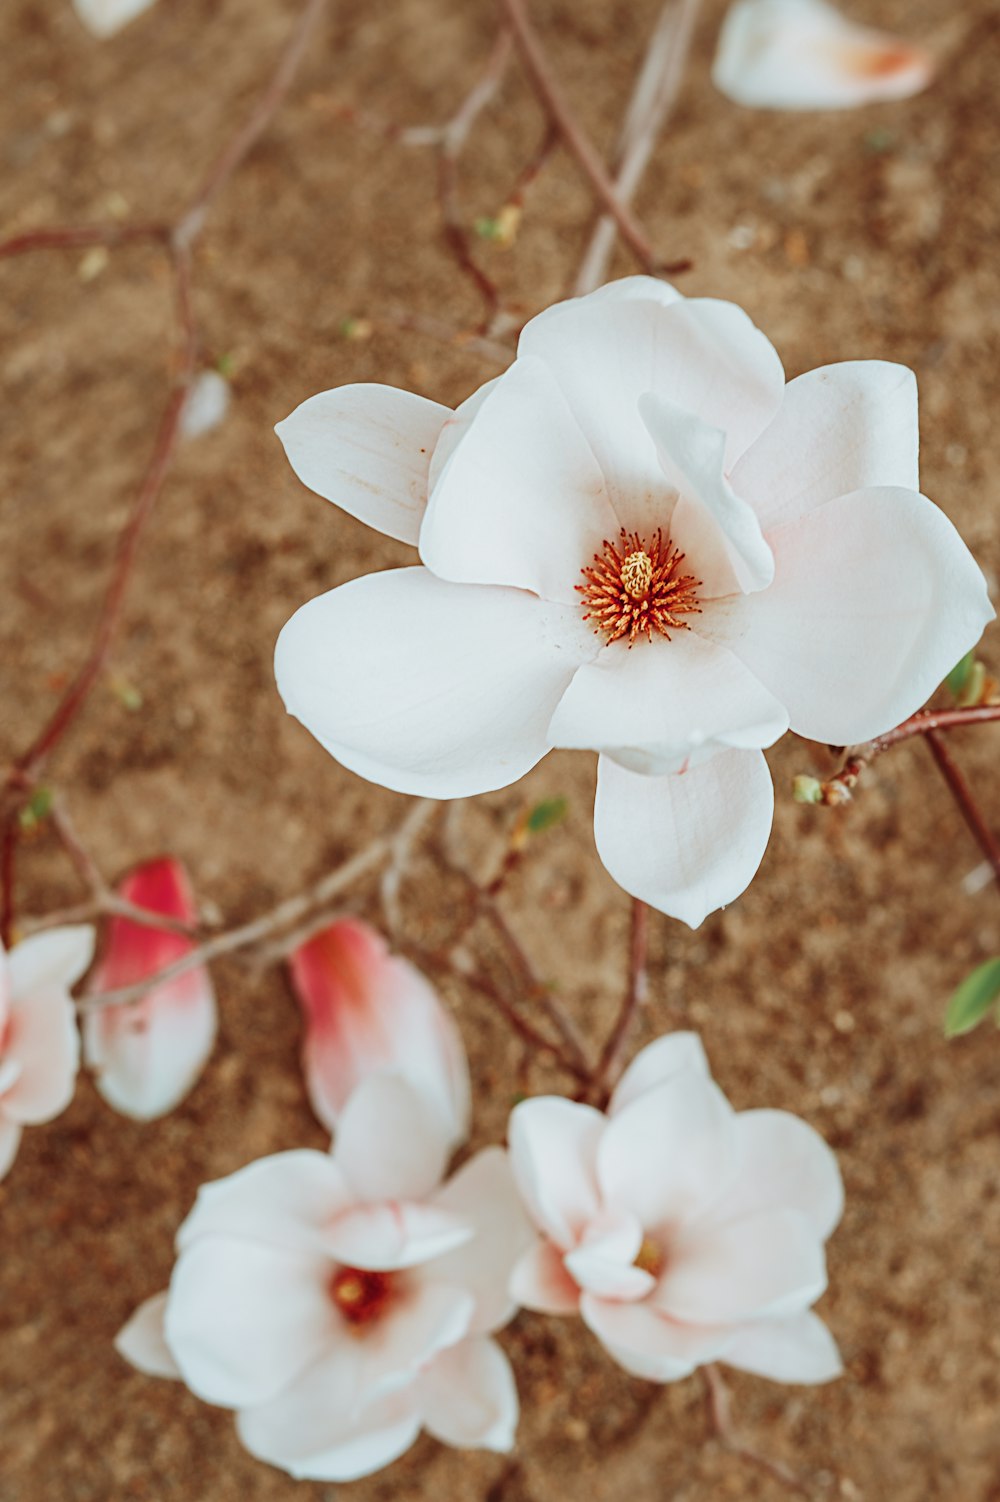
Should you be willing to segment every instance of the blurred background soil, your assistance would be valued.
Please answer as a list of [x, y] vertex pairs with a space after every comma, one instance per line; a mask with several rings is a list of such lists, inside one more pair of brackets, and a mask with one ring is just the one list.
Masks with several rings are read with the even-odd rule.
[[[441, 243], [433, 153], [394, 145], [342, 117], [350, 106], [403, 125], [447, 120], [489, 55], [496, 24], [490, 0], [333, 0], [288, 104], [218, 204], [196, 256], [195, 295], [209, 362], [232, 369], [233, 410], [221, 428], [183, 447], [143, 546], [114, 663], [49, 773], [106, 873], [167, 850], [186, 860], [200, 897], [236, 923], [302, 887], [403, 816], [407, 803], [342, 771], [281, 708], [270, 669], [275, 634], [300, 602], [364, 570], [401, 563], [408, 555], [299, 486], [270, 429], [308, 394], [345, 381], [381, 379], [454, 404], [499, 368], [476, 350], [391, 325], [399, 309], [472, 331], [482, 307]], [[821, 1306], [846, 1358], [845, 1379], [820, 1391], [732, 1378], [738, 1427], [752, 1443], [795, 1468], [819, 1502], [971, 1502], [1000, 1497], [1000, 1040], [990, 1027], [946, 1046], [940, 1020], [952, 985], [1000, 946], [998, 892], [962, 887], [979, 857], [920, 743], [883, 757], [845, 811], [796, 807], [789, 779], [811, 766], [811, 748], [790, 739], [770, 756], [779, 794], [775, 836], [752, 890], [696, 933], [655, 917], [645, 1035], [694, 1025], [735, 1104], [787, 1107], [808, 1117], [841, 1155], [848, 1212], [830, 1247], [831, 1287]], [[723, 4], [705, 4], [681, 101], [638, 194], [637, 208], [663, 258], [691, 257], [682, 288], [741, 302], [774, 340], [790, 375], [833, 360], [883, 356], [913, 365], [921, 382], [924, 488], [953, 517], [994, 583], [1000, 570], [1000, 295], [997, 115], [1000, 9], [994, 0], [855, 0], [851, 13], [937, 47], [940, 78], [921, 98], [838, 115], [747, 113], [714, 93], [707, 72]], [[111, 1341], [136, 1304], [168, 1280], [174, 1232], [200, 1184], [267, 1152], [325, 1140], [302, 1094], [296, 1010], [281, 975], [219, 964], [221, 1035], [208, 1072], [180, 1111], [147, 1127], [113, 1115], [83, 1077], [71, 1110], [49, 1127], [30, 1130], [0, 1194], [0, 1497], [3, 1502], [235, 1502], [330, 1498], [333, 1487], [294, 1482], [242, 1452], [229, 1415], [127, 1368]], [[87, 645], [119, 529], [150, 446], [170, 367], [170, 278], [159, 251], [133, 246], [100, 258], [46, 250], [0, 267], [0, 756], [6, 762], [42, 724]], [[289, 0], [164, 0], [110, 43], [91, 40], [65, 0], [6, 0], [0, 11], [0, 229], [176, 213], [270, 73], [297, 9]], [[518, 1461], [446, 1451], [425, 1438], [392, 1469], [337, 1493], [357, 1501], [540, 1502], [783, 1497], [784, 1489], [710, 1440], [700, 1378], [662, 1389], [626, 1378], [577, 1325], [522, 1315], [506, 1334], [524, 1399]], [[503, 905], [528, 951], [596, 1045], [616, 1012], [627, 956], [628, 902], [597, 863], [592, 835], [593, 758], [558, 754], [522, 784], [464, 807], [456, 827], [471, 862], [488, 871], [524, 804], [565, 793], [571, 811], [513, 879]], [[538, 0], [532, 9], [575, 106], [601, 148], [610, 151], [658, 0]], [[475, 243], [519, 319], [561, 295], [577, 268], [593, 206], [572, 162], [559, 152], [533, 186], [514, 246]], [[461, 159], [463, 216], [494, 216], [544, 132], [538, 107], [514, 66]], [[477, 1143], [502, 1134], [521, 1050], [476, 997], [449, 983], [477, 1078]], [[21, 911], [38, 914], [80, 896], [64, 859], [44, 829], [21, 855]], [[950, 742], [999, 822], [997, 732], [983, 728]], [[404, 894], [424, 923], [454, 895], [425, 864]], [[554, 1073], [534, 1067], [529, 1088], [564, 1088]], [[354, 905], [378, 917], [370, 886]], [[983, 653], [999, 669], [996, 627]]]

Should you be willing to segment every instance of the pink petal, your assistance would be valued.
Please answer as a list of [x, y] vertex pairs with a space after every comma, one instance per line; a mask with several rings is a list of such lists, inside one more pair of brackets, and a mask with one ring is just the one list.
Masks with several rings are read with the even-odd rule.
[[580, 667], [553, 715], [548, 734], [554, 746], [601, 751], [631, 771], [659, 777], [706, 761], [721, 748], [756, 749], [773, 744], [788, 728], [788, 714], [771, 692], [762, 685], [734, 654], [700, 638], [694, 631], [682, 631], [670, 639], [638, 640], [631, 651], [623, 641], [606, 646], [593, 663]]
[[0, 1180], [6, 1175], [12, 1166], [17, 1154], [22, 1133], [22, 1128], [19, 1123], [10, 1120], [4, 1115], [2, 1099], [0, 1102]]
[[753, 1110], [740, 1113], [734, 1118], [738, 1157], [737, 1175], [733, 1186], [710, 1215], [714, 1224], [736, 1220], [764, 1210], [793, 1209], [809, 1218], [820, 1240], [826, 1240], [842, 1217], [844, 1198], [843, 1186], [836, 1158], [819, 1134], [803, 1120], [789, 1113], [776, 1110]]
[[732, 1330], [684, 1326], [663, 1316], [648, 1303], [613, 1303], [589, 1293], [581, 1299], [581, 1313], [586, 1323], [618, 1363], [631, 1373], [649, 1380], [661, 1382], [673, 1381], [687, 1376], [701, 1363], [715, 1359], [732, 1340]]
[[306, 399], [276, 430], [294, 471], [302, 482], [361, 521], [392, 538], [416, 545], [426, 501], [430, 456], [451, 410], [423, 397], [385, 385], [359, 384], [343, 386]]
[[682, 1072], [694, 1072], [705, 1078], [710, 1078], [710, 1070], [703, 1046], [698, 1035], [692, 1032], [676, 1032], [662, 1036], [641, 1050], [628, 1066], [616, 1086], [608, 1107], [609, 1116], [614, 1115], [651, 1088]]
[[807, 372], [787, 384], [779, 413], [737, 464], [731, 476], [733, 489], [754, 507], [764, 531], [797, 519], [834, 498], [865, 488], [891, 486], [917, 491], [919, 441], [916, 378], [905, 366], [870, 359], [831, 365]]
[[519, 1103], [511, 1114], [508, 1130], [511, 1164], [516, 1182], [532, 1221], [565, 1251], [571, 1248], [600, 1207], [596, 1170], [597, 1147], [605, 1127], [605, 1117], [596, 1109], [557, 1097], [540, 1097]]
[[733, 1112], [717, 1084], [696, 1071], [682, 1071], [643, 1092], [611, 1118], [597, 1152], [597, 1173], [604, 1202], [632, 1214], [644, 1230], [677, 1226], [714, 1203], [732, 1183], [737, 1161]]
[[166, 1343], [164, 1325], [168, 1293], [164, 1292], [147, 1299], [133, 1314], [114, 1341], [116, 1350], [139, 1371], [147, 1375], [169, 1378], [180, 1378], [182, 1374]]
[[723, 429], [710, 426], [679, 405], [651, 392], [641, 396], [638, 407], [654, 444], [666, 479], [679, 496], [670, 525], [671, 540], [685, 553], [685, 565], [702, 583], [700, 594], [703, 599], [765, 589], [774, 577], [774, 561], [753, 508], [735, 493], [725, 475], [727, 437]]
[[332, 1263], [325, 1257], [292, 1252], [226, 1236], [211, 1235], [199, 1238], [182, 1253], [171, 1280], [165, 1319], [165, 1337], [189, 1388], [203, 1400], [236, 1409], [269, 1401], [310, 1364], [318, 1359], [337, 1337], [339, 1321], [327, 1288]]
[[976, 642], [994, 614], [980, 570], [949, 519], [927, 499], [914, 492], [884, 487], [840, 497], [769, 533], [777, 564], [775, 583], [763, 593], [733, 602], [728, 615], [705, 617], [702, 628], [731, 648], [788, 709], [792, 730], [808, 738], [839, 745], [863, 742], [892, 727], [921, 706], [953, 666]]
[[323, 1242], [332, 1256], [345, 1265], [366, 1269], [385, 1271], [407, 1268], [435, 1259], [470, 1240], [475, 1234], [473, 1227], [462, 1217], [431, 1206], [394, 1202], [386, 1204], [357, 1206], [343, 1212], [327, 1227]]
[[227, 1177], [199, 1188], [196, 1204], [177, 1234], [178, 1250], [184, 1250], [200, 1238], [221, 1235], [298, 1253], [325, 1254], [327, 1228], [336, 1217], [355, 1204], [358, 1198], [328, 1153], [302, 1149], [272, 1155], [254, 1162]]
[[764, 756], [758, 751], [726, 750], [681, 774], [654, 777], [634, 774], [603, 755], [599, 762], [594, 831], [599, 855], [610, 874], [627, 892], [696, 929], [707, 915], [740, 895], [752, 879], [764, 855], [773, 817], [773, 789]]
[[2, 1063], [13, 1079], [0, 1096], [0, 1109], [9, 1120], [22, 1124], [37, 1124], [51, 1120], [65, 1110], [73, 1096], [79, 1061], [79, 1038], [73, 1004], [65, 988], [54, 987], [38, 989], [28, 996], [15, 995], [11, 1002], [2, 1052]]
[[876, 101], [905, 98], [925, 88], [933, 73], [933, 61], [926, 51], [887, 34], [851, 23], [823, 0], [737, 0], [725, 18], [713, 67], [713, 80], [720, 91], [738, 103], [749, 107], [801, 110], [849, 108]]
[[449, 1154], [448, 1134], [442, 1118], [406, 1080], [396, 1075], [373, 1075], [362, 1081], [352, 1095], [340, 1119], [334, 1149], [334, 1161], [362, 1201], [369, 1204], [385, 1200], [420, 1200], [439, 1186]]
[[470, 1334], [487, 1334], [507, 1323], [516, 1311], [509, 1289], [511, 1274], [517, 1260], [535, 1238], [518, 1194], [508, 1154], [497, 1146], [482, 1150], [466, 1162], [433, 1197], [436, 1208], [460, 1217], [475, 1230], [472, 1239], [438, 1259], [428, 1273], [443, 1282], [466, 1289], [475, 1296], [476, 1306], [470, 1326]]
[[643, 1243], [643, 1228], [637, 1217], [627, 1210], [603, 1210], [589, 1223], [577, 1247], [565, 1255], [565, 1268], [581, 1288], [603, 1298], [630, 1301], [642, 1298], [656, 1285], [650, 1273], [634, 1264]]
[[421, 560], [439, 577], [468, 583], [512, 585], [530, 590], [544, 598], [576, 606], [582, 567], [619, 528], [607, 498], [602, 473], [545, 362], [529, 355], [521, 358], [494, 385], [452, 454], [432, 493], [420, 533]]
[[[215, 1041], [217, 1021], [215, 993], [208, 970], [201, 965], [159, 985], [134, 1005], [106, 1007], [89, 1011], [84, 1018], [85, 1061], [94, 1070], [97, 1089], [111, 1106], [136, 1120], [151, 1120], [169, 1113], [187, 1095], [201, 1075]], [[88, 988], [94, 994], [128, 986], [150, 977], [191, 952], [195, 944], [183, 935], [140, 924], [129, 918], [114, 917], [108, 922], [104, 949]], [[186, 924], [198, 918], [195, 902], [183, 864], [166, 857], [138, 867], [119, 885], [119, 896], [136, 906]]]
[[475, 1302], [467, 1290], [414, 1279], [400, 1304], [390, 1308], [389, 1312], [366, 1329], [363, 1340], [359, 1341], [360, 1351], [358, 1398], [363, 1401], [391, 1392], [429, 1364], [437, 1354], [462, 1340], [468, 1335]]
[[360, 775], [395, 790], [441, 798], [463, 797], [508, 785], [523, 776], [548, 750], [547, 723], [578, 665], [596, 655], [597, 644], [577, 608], [543, 602], [524, 591], [444, 582], [422, 567], [360, 577], [302, 607], [284, 628], [277, 644], [275, 665], [279, 689], [287, 707], [341, 763]]
[[724, 1226], [694, 1225], [672, 1243], [667, 1267], [652, 1298], [657, 1308], [682, 1322], [720, 1324], [798, 1313], [816, 1300], [827, 1286], [822, 1246], [808, 1218], [791, 1210], [764, 1211]]
[[332, 1132], [352, 1092], [365, 1076], [380, 1069], [398, 1073], [423, 1093], [428, 1103], [442, 1114], [448, 1128], [449, 1144], [454, 1147], [468, 1134], [470, 1108], [468, 1065], [458, 1029], [442, 1005], [433, 987], [408, 960], [390, 953], [387, 943], [375, 929], [358, 919], [343, 919], [318, 932], [293, 952], [289, 961], [292, 984], [306, 1022], [303, 1062], [312, 1108]]
[[540, 1240], [520, 1257], [511, 1274], [510, 1292], [512, 1299], [525, 1308], [548, 1314], [572, 1314], [578, 1311], [580, 1300], [580, 1288], [566, 1270], [563, 1255], [552, 1241]]
[[495, 1341], [481, 1337], [471, 1337], [438, 1354], [419, 1379], [419, 1399], [424, 1422], [430, 1433], [443, 1443], [460, 1448], [484, 1449], [507, 1454], [513, 1447], [519, 1411], [516, 1385], [509, 1361]]
[[242, 1410], [236, 1419], [240, 1439], [253, 1456], [280, 1467], [298, 1479], [347, 1482], [381, 1469], [406, 1451], [416, 1439], [421, 1423], [415, 1383], [364, 1404], [358, 1390], [360, 1351], [354, 1342], [333, 1348], [268, 1403]]
[[813, 1313], [807, 1312], [785, 1319], [766, 1320], [746, 1327], [723, 1354], [724, 1361], [729, 1365], [775, 1381], [806, 1384], [816, 1384], [830, 1381], [842, 1375], [843, 1369], [836, 1343], [824, 1323]]

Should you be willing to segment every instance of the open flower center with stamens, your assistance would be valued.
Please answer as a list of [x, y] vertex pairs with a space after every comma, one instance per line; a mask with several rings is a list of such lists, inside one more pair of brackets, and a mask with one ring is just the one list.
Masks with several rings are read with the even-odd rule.
[[662, 1271], [665, 1259], [661, 1247], [649, 1237], [643, 1239], [641, 1246], [634, 1260], [633, 1265], [654, 1277], [658, 1277]]
[[330, 1281], [330, 1294], [342, 1317], [353, 1325], [364, 1325], [383, 1313], [392, 1291], [392, 1278], [388, 1273], [343, 1266], [336, 1271]]
[[659, 529], [648, 541], [622, 528], [618, 543], [604, 540], [602, 553], [594, 555], [593, 563], [581, 568], [585, 583], [576, 585], [586, 607], [583, 619], [595, 621], [595, 633], [604, 635], [608, 644], [627, 637], [630, 648], [641, 633], [651, 641], [655, 631], [669, 640], [671, 631], [690, 629], [682, 615], [701, 612], [697, 592], [703, 582], [691, 574], [679, 571], [685, 557]]

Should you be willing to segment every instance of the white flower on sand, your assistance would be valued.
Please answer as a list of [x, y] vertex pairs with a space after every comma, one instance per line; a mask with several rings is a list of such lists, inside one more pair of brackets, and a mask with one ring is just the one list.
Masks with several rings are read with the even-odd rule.
[[96, 36], [103, 39], [114, 34], [151, 6], [154, 0], [74, 0], [74, 5], [81, 22]]
[[842, 1186], [835, 1159], [820, 1137], [798, 1117], [770, 1109], [735, 1113], [712, 1080], [700, 1042], [692, 1033], [663, 1037], [638, 1054], [612, 1096], [608, 1115], [555, 1096], [527, 1100], [512, 1112], [509, 1136], [514, 1175], [542, 1239], [520, 1259], [510, 1290], [524, 1306], [552, 1314], [578, 1313], [618, 1362], [633, 1374], [661, 1383], [688, 1376], [698, 1365], [716, 1360], [779, 1381], [816, 1384], [840, 1375], [840, 1359], [830, 1334], [810, 1307], [826, 1288], [823, 1244], [842, 1215]]
[[304, 482], [387, 535], [419, 545], [422, 565], [357, 578], [303, 606], [281, 632], [276, 653], [276, 681], [287, 706], [347, 768], [395, 790], [448, 799], [513, 783], [554, 746], [600, 751], [594, 831], [601, 860], [625, 890], [693, 926], [745, 889], [763, 857], [771, 825], [774, 793], [762, 751], [788, 730], [836, 744], [861, 743], [919, 708], [992, 617], [983, 576], [947, 517], [918, 491], [915, 377], [904, 367], [872, 360], [819, 368], [786, 384], [774, 347], [737, 306], [709, 299], [686, 299], [662, 282], [637, 276], [549, 309], [525, 326], [515, 363], [454, 412], [422, 397], [376, 384], [343, 387], [306, 400], [278, 429], [292, 465]]
[[0, 1179], [8, 1172], [17, 1153], [23, 1126], [48, 1122], [65, 1110], [73, 1096], [79, 1060], [79, 1037], [70, 990], [88, 969], [93, 956], [94, 932], [88, 925], [52, 929], [22, 941], [7, 952], [0, 943]]
[[751, 107], [803, 110], [851, 108], [873, 102], [909, 97], [926, 87], [933, 75], [933, 62], [928, 51], [885, 33], [854, 24], [824, 0], [738, 0], [728, 12], [721, 29], [712, 77], [719, 90], [737, 103]]
[[449, 1136], [444, 1114], [402, 1078], [379, 1072], [359, 1085], [339, 1118], [333, 1155], [301, 1150], [268, 1157], [203, 1190], [178, 1236], [179, 1256], [168, 1291], [143, 1305], [118, 1337], [119, 1350], [142, 1371], [180, 1378], [202, 1399], [238, 1410], [238, 1434], [251, 1453], [300, 1477], [342, 1482], [377, 1470], [407, 1450], [423, 1426], [450, 1446], [510, 1450], [518, 1415], [516, 1388], [507, 1358], [489, 1335], [513, 1316], [508, 1287], [511, 1268], [532, 1237], [502, 1149], [480, 1151], [442, 1186]]

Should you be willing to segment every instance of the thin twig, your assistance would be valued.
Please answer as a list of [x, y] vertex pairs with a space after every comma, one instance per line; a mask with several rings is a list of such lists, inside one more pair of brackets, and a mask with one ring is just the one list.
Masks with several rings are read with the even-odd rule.
[[811, 1498], [811, 1493], [799, 1477], [781, 1462], [776, 1461], [757, 1451], [740, 1439], [735, 1431], [732, 1418], [729, 1390], [717, 1365], [709, 1364], [702, 1368], [706, 1383], [706, 1395], [710, 1419], [716, 1436], [729, 1452], [755, 1466], [801, 1497]]
[[373, 316], [373, 322], [387, 326], [424, 335], [448, 346], [461, 349], [477, 355], [491, 363], [506, 367], [514, 358], [514, 349], [493, 338], [458, 328], [435, 316], [409, 310], [389, 308]]
[[[549, 1055], [568, 1075], [583, 1085], [590, 1081], [590, 1071], [582, 1061], [564, 1047], [547, 1038], [520, 1014], [489, 975], [471, 966], [464, 966], [454, 954], [448, 968], [490, 1002], [499, 1011], [513, 1031], [535, 1051]], [[423, 953], [423, 963], [429, 967], [433, 962], [433, 957]]]
[[602, 1103], [606, 1103], [620, 1072], [622, 1059], [634, 1021], [646, 998], [647, 976], [649, 910], [647, 904], [637, 898], [632, 898], [627, 980], [619, 1013], [602, 1049], [598, 1064], [593, 1075], [593, 1084], [600, 1092]]
[[93, 921], [102, 917], [119, 917], [126, 918], [142, 926], [173, 933], [196, 940], [202, 936], [200, 927], [180, 921], [133, 904], [111, 892], [101, 898], [93, 897], [84, 902], [47, 913], [39, 918], [27, 918], [19, 921], [19, 933], [25, 937], [57, 927]]
[[914, 736], [940, 731], [948, 731], [976, 724], [1000, 721], [1000, 705], [982, 705], [973, 707], [944, 710], [921, 710], [893, 729], [872, 740], [869, 750], [872, 755], [877, 755]]
[[413, 854], [414, 847], [420, 835], [441, 806], [436, 800], [424, 798], [417, 801], [408, 815], [403, 821], [391, 844], [391, 856], [380, 881], [380, 900], [390, 934], [395, 936], [402, 928], [402, 915], [400, 903], [401, 887]]
[[1000, 883], [1000, 844], [987, 823], [968, 782], [939, 733], [933, 730], [925, 730], [924, 738], [939, 770], [966, 823], [992, 870], [995, 882]]
[[111, 248], [124, 244], [139, 241], [168, 242], [170, 235], [170, 226], [160, 222], [139, 222], [119, 224], [39, 227], [0, 241], [0, 260], [43, 249], [78, 249], [96, 246]]
[[[647, 166], [657, 139], [676, 100], [683, 77], [700, 0], [667, 0], [659, 16], [636, 81], [621, 133], [614, 186], [621, 203], [630, 205]], [[580, 295], [590, 292], [604, 281], [616, 234], [615, 219], [606, 213], [596, 223], [576, 276], [574, 294]]]

